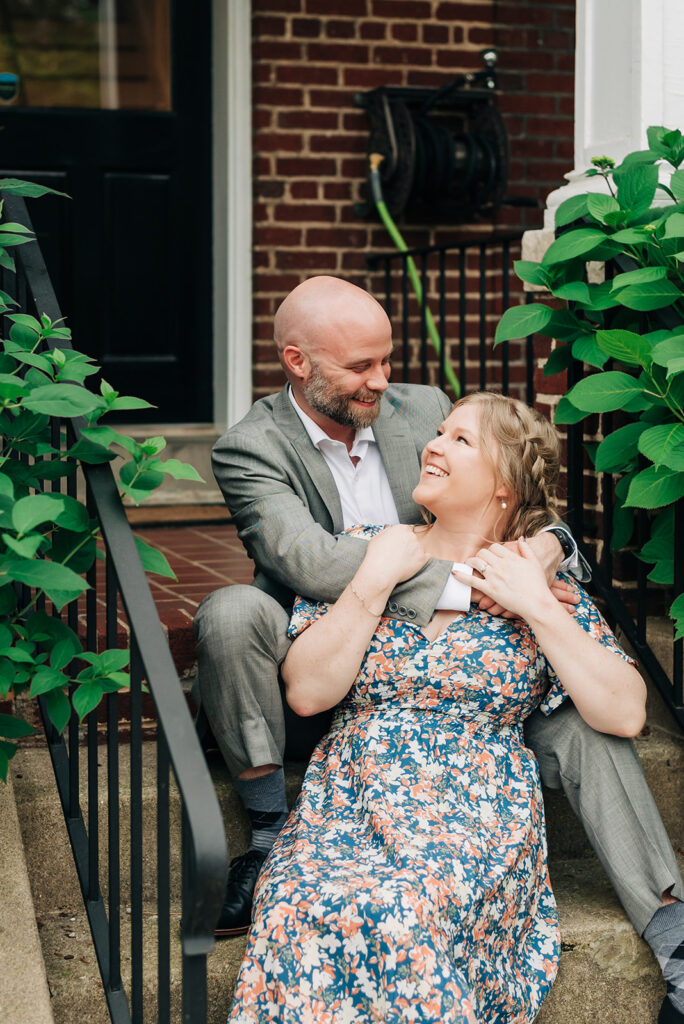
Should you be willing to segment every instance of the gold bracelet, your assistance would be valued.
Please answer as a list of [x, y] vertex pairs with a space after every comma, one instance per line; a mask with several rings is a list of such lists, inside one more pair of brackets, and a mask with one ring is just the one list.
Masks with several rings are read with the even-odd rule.
[[382, 617], [385, 608], [378, 612], [371, 609], [354, 587], [353, 582], [350, 581], [348, 585], [352, 593], [367, 612], [375, 617]]

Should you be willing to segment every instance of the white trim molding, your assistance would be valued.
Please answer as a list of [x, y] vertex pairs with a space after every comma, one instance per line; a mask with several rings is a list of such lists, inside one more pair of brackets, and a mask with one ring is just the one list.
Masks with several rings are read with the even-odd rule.
[[[647, 148], [646, 130], [651, 124], [684, 130], [684, 69], [680, 56], [684, 48], [684, 3], [680, 0], [577, 0], [576, 23], [574, 169], [565, 175], [568, 183], [547, 196], [544, 224], [547, 231], [553, 231], [556, 207], [574, 194], [606, 189], [604, 181], [598, 176], [587, 179], [584, 174], [594, 156], [609, 156], [619, 164], [628, 152]], [[662, 166], [660, 179], [666, 182], [672, 169]]]
[[214, 394], [214, 423], [219, 433], [242, 417], [251, 405], [252, 376], [252, 117], [251, 0], [213, 0], [213, 190]]

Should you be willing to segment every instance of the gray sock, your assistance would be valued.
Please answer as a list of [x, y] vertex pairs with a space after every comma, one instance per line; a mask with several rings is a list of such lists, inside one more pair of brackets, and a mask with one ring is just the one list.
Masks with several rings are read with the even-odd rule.
[[644, 932], [643, 937], [648, 942], [657, 958], [667, 985], [668, 996], [671, 1003], [679, 1012], [684, 1014], [684, 903], [680, 901], [660, 907], [655, 913]]
[[286, 799], [284, 773], [282, 767], [272, 772], [254, 779], [233, 778], [233, 783], [247, 811], [252, 828], [250, 848], [268, 853], [272, 847], [279, 832], [287, 819], [288, 811]]

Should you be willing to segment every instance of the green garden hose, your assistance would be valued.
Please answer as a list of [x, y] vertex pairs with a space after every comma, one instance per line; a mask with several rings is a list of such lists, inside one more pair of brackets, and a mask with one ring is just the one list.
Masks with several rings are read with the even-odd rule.
[[[399, 251], [406, 253], [409, 249], [390, 214], [384, 201], [379, 168], [384, 158], [383, 154], [373, 153], [369, 155], [371, 192], [380, 217], [392, 240]], [[419, 305], [424, 308], [427, 331], [437, 355], [441, 354], [442, 342], [431, 312], [424, 299], [422, 286], [414, 260], [410, 256], [406, 258], [406, 265]], [[460, 397], [461, 390], [459, 382], [449, 361], [445, 358], [444, 368], [446, 376], [456, 398]]]

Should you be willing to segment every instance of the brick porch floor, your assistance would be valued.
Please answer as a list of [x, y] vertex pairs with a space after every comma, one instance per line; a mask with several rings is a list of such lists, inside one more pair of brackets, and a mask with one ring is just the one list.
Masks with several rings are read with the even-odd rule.
[[178, 582], [148, 573], [148, 579], [161, 621], [168, 631], [169, 643], [179, 675], [186, 673], [194, 666], [195, 653], [192, 623], [197, 606], [209, 592], [230, 584], [251, 582], [253, 575], [253, 564], [244, 551], [234, 526], [228, 523], [218, 525], [134, 526], [135, 533], [143, 539], [163, 551], [178, 578]]

